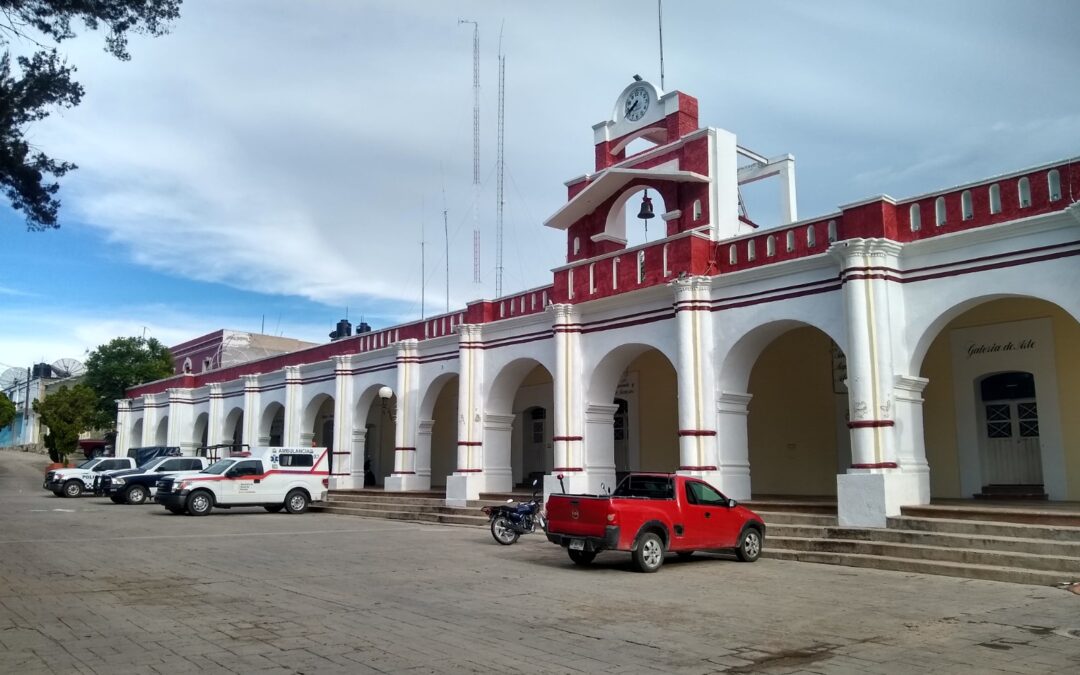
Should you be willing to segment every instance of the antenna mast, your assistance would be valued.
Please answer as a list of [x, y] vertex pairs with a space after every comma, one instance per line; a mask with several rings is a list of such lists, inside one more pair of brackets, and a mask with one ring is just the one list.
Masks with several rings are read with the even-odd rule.
[[497, 125], [497, 209], [496, 232], [496, 282], [495, 297], [502, 297], [503, 265], [503, 223], [504, 201], [504, 111], [505, 89], [505, 68], [506, 58], [501, 49], [502, 29], [500, 29], [499, 48], [498, 118]]
[[448, 213], [446, 205], [445, 186], [445, 180], [443, 180], [442, 192], [443, 202], [443, 211], [442, 211], [444, 226], [445, 254], [446, 268], [446, 312], [449, 313], [450, 309], [450, 296], [449, 245], [448, 222]]
[[659, 36], [660, 58], [660, 78], [661, 90], [664, 91], [664, 70], [663, 47], [662, 22], [662, 0], [658, 0], [658, 18]]
[[479, 199], [480, 195], [479, 146], [480, 81], [479, 76], [479, 23], [474, 20], [459, 19], [458, 24], [470, 24], [474, 26], [473, 37], [473, 96], [474, 100], [473, 117], [473, 213], [474, 229], [473, 233], [474, 247], [474, 283], [480, 283], [480, 260]]
[[426, 287], [425, 252], [424, 214], [423, 213], [423, 199], [422, 201], [422, 208], [420, 228], [421, 232], [420, 248], [421, 256], [421, 319], [425, 319], [425, 291]]

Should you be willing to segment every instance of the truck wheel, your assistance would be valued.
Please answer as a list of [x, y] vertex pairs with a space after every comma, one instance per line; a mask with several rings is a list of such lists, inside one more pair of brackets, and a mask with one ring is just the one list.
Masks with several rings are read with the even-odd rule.
[[512, 545], [519, 539], [519, 533], [514, 530], [507, 519], [503, 516], [497, 516], [491, 522], [490, 528], [493, 537], [500, 545]]
[[145, 503], [149, 495], [145, 487], [138, 485], [133, 485], [126, 490], [125, 496], [127, 504], [140, 505]]
[[736, 552], [737, 558], [743, 562], [753, 562], [757, 560], [760, 555], [762, 548], [762, 539], [759, 530], [753, 527], [748, 527], [741, 536]]
[[283, 510], [285, 504], [275, 504], [271, 505], [264, 505], [264, 509], [268, 512], [273, 513], [278, 513]]
[[65, 497], [78, 497], [82, 495], [84, 487], [81, 481], [77, 480], [70, 480], [63, 484], [63, 493]]
[[178, 506], [167, 506], [166, 508], [171, 514], [176, 515], [181, 515], [185, 513], [185, 508]]
[[203, 490], [199, 490], [190, 494], [186, 501], [186, 508], [187, 512], [194, 516], [204, 516], [209, 514], [213, 508], [213, 500], [209, 492]]
[[300, 514], [306, 511], [309, 503], [307, 494], [302, 489], [293, 489], [286, 497], [284, 505], [285, 509], [291, 514]]
[[64, 495], [62, 488], [58, 488], [56, 489], [50, 489], [51, 492], [57, 497], [63, 497]]
[[126, 501], [123, 495], [116, 494], [114, 495], [110, 495], [109, 498], [113, 503], [120, 504], [124, 504]]
[[597, 552], [593, 551], [585, 551], [568, 549], [569, 557], [576, 565], [583, 566], [587, 566], [592, 563], [596, 556]]
[[661, 567], [664, 561], [664, 547], [661, 539], [655, 532], [647, 532], [639, 539], [637, 547], [633, 552], [633, 561], [637, 571], [645, 573], [655, 572]]

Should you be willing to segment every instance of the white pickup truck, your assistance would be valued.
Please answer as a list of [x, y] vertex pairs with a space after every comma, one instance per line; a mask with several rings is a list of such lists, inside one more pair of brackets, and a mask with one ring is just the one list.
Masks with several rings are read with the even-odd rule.
[[111, 457], [100, 457], [86, 461], [74, 468], [52, 470], [47, 472], [42, 488], [52, 491], [56, 496], [77, 497], [92, 489], [95, 477], [106, 471], [132, 469], [136, 467], [135, 459], [130, 457], [117, 458]]
[[303, 513], [312, 501], [322, 501], [327, 490], [329, 477], [327, 448], [254, 447], [249, 453], [220, 460], [201, 473], [164, 477], [157, 482], [154, 500], [175, 514], [207, 515], [215, 508], [230, 508], [236, 506], [261, 506], [270, 512], [278, 512], [283, 509], [291, 513]]

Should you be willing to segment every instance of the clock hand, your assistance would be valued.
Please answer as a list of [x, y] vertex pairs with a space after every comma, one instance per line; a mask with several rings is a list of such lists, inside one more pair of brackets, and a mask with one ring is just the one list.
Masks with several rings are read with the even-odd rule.
[[631, 113], [632, 111], [636, 109], [640, 102], [640, 100], [634, 100], [633, 105], [629, 106], [626, 110], [627, 115]]

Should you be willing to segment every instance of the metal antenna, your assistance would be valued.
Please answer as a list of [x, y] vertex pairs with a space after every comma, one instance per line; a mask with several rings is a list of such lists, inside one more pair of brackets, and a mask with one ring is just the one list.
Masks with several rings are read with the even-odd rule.
[[473, 37], [473, 96], [474, 100], [473, 119], [473, 190], [474, 194], [473, 209], [474, 233], [474, 283], [481, 283], [479, 258], [480, 250], [479, 207], [480, 187], [479, 136], [480, 92], [479, 67], [479, 23], [474, 20], [459, 19], [458, 24], [470, 24], [474, 26]]
[[425, 291], [426, 287], [425, 252], [424, 213], [424, 201], [422, 198], [421, 221], [420, 225], [421, 235], [420, 243], [421, 261], [421, 319], [425, 319]]
[[[450, 271], [448, 221], [448, 213], [446, 204], [445, 181], [445, 177], [443, 174], [442, 189], [443, 211], [442, 211], [444, 226], [445, 250], [446, 274], [446, 312], [449, 313], [450, 309]], [[440, 162], [440, 171], [442, 174], [442, 166]]]
[[497, 208], [496, 231], [496, 282], [495, 297], [502, 297], [503, 265], [503, 226], [504, 200], [504, 166], [505, 162], [504, 149], [504, 119], [505, 83], [505, 69], [506, 57], [502, 53], [501, 45], [502, 41], [502, 28], [500, 28], [499, 49], [498, 61], [499, 65], [497, 143]]
[[662, 0], [658, 0], [658, 18], [659, 36], [660, 58], [660, 76], [661, 90], [665, 91], [664, 82], [664, 68], [663, 45], [662, 20]]

